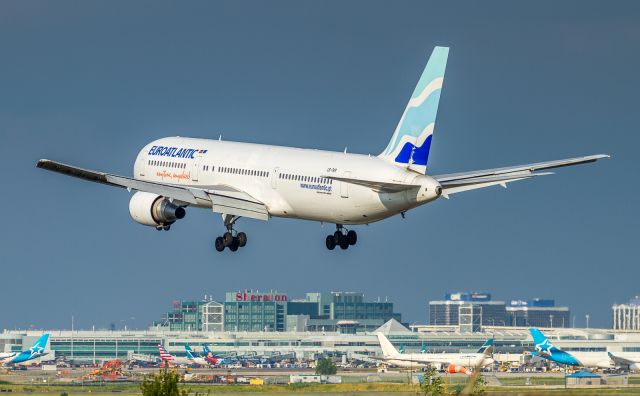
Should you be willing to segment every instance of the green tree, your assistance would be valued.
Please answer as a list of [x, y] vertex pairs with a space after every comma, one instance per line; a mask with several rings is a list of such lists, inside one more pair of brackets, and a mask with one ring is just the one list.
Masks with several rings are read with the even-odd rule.
[[486, 391], [485, 390], [486, 382], [483, 376], [478, 372], [469, 377], [466, 386], [462, 389], [458, 388], [452, 393], [455, 395], [459, 395], [480, 396], [485, 395]]
[[485, 394], [485, 390], [486, 382], [483, 376], [479, 374], [480, 375], [477, 375], [473, 382], [473, 386], [470, 395], [477, 396], [481, 396]]
[[324, 375], [333, 375], [337, 373], [337, 367], [334, 362], [330, 359], [326, 358], [324, 358], [317, 361], [315, 373], [317, 374]]
[[183, 386], [179, 386], [180, 381], [180, 377], [176, 370], [172, 370], [167, 367], [163, 367], [157, 374], [149, 377], [145, 377], [140, 386], [141, 390], [143, 396], [188, 396], [189, 390]]
[[424, 395], [429, 396], [436, 396], [445, 394], [445, 390], [442, 378], [438, 374], [437, 370], [433, 367], [429, 367], [425, 372], [423, 376], [423, 381], [420, 385], [420, 389]]

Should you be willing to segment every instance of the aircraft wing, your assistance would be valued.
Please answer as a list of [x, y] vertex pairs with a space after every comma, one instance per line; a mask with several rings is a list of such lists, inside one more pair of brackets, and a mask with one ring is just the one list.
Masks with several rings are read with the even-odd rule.
[[269, 216], [266, 206], [261, 202], [255, 199], [245, 192], [222, 185], [208, 186], [204, 188], [146, 181], [131, 178], [82, 168], [46, 159], [40, 159], [36, 166], [40, 168], [94, 182], [127, 189], [152, 193], [182, 202], [186, 205], [211, 205], [215, 212], [264, 220], [268, 220]]
[[613, 353], [609, 352], [608, 353], [609, 357], [616, 367], [628, 367], [634, 364], [638, 364], [635, 361], [618, 356]]
[[501, 185], [506, 188], [506, 183], [526, 179], [537, 176], [551, 175], [551, 172], [536, 172], [538, 171], [594, 162], [600, 159], [609, 158], [609, 155], [600, 154], [559, 160], [506, 167], [432, 176], [435, 179], [440, 183], [443, 189], [442, 195], [446, 198], [450, 194], [497, 185]]
[[421, 187], [420, 185], [416, 185], [408, 184], [385, 182], [343, 177], [331, 176], [321, 176], [321, 177], [333, 180], [341, 181], [366, 187], [373, 189], [374, 191], [385, 192], [397, 192]]

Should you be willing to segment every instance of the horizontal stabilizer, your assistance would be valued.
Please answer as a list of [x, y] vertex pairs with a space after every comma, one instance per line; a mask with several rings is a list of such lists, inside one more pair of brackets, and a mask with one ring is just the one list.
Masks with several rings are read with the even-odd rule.
[[433, 176], [441, 185], [443, 189], [442, 195], [446, 198], [450, 194], [498, 185], [506, 187], [506, 183], [530, 178], [536, 176], [542, 176], [554, 174], [550, 172], [544, 172], [536, 173], [536, 171], [545, 170], [593, 162], [605, 158], [609, 158], [608, 155], [600, 154], [553, 161], [528, 164], [508, 167], [489, 169]]

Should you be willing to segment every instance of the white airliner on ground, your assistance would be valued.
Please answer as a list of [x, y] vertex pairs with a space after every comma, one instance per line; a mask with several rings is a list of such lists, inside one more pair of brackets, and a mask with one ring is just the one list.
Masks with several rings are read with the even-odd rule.
[[[194, 364], [201, 364], [195, 361], [191, 358], [187, 356], [188, 357], [175, 356], [166, 351], [162, 345], [158, 344], [157, 346], [161, 360], [165, 362], [166, 364], [170, 365], [172, 364], [184, 366]], [[202, 364], [205, 365], [206, 363]]]
[[470, 374], [466, 369], [473, 369], [477, 367], [483, 367], [492, 364], [494, 361], [492, 357], [493, 343], [493, 339], [487, 340], [483, 346], [475, 353], [400, 353], [387, 338], [383, 333], [376, 333], [383, 353], [383, 361], [390, 364], [400, 367], [409, 368], [439, 364], [448, 366], [447, 370], [451, 373], [461, 372], [460, 373]]
[[227, 247], [234, 252], [247, 243], [246, 233], [234, 231], [235, 220], [244, 217], [266, 220], [272, 217], [302, 219], [336, 224], [336, 233], [326, 236], [326, 247], [331, 250], [338, 246], [345, 250], [358, 241], [355, 230], [345, 230], [345, 225], [368, 224], [399, 214], [442, 197], [465, 191], [508, 183], [550, 173], [537, 171], [591, 162], [609, 156], [596, 155], [493, 169], [438, 175], [426, 175], [428, 158], [449, 49], [436, 46], [386, 149], [378, 156], [285, 147], [182, 137], [168, 137], [151, 142], [140, 151], [133, 166], [133, 177], [125, 177], [81, 168], [45, 159], [38, 161], [37, 167], [89, 180], [134, 191], [129, 206], [131, 215], [138, 223], [167, 231], [175, 221], [184, 217], [187, 206], [205, 208], [221, 214], [227, 231], [215, 240], [215, 248], [220, 252]]

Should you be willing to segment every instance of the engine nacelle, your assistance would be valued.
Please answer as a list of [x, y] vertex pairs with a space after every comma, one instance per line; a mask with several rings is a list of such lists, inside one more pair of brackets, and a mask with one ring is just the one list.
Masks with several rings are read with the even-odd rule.
[[130, 216], [137, 222], [144, 225], [156, 227], [169, 225], [184, 217], [186, 213], [185, 209], [172, 203], [166, 198], [153, 193], [143, 192], [136, 192], [131, 198], [129, 205]]
[[468, 374], [466, 375], [470, 374], [468, 370], [464, 367], [451, 364], [452, 365], [449, 365], [446, 371], [451, 374], [459, 373]]

